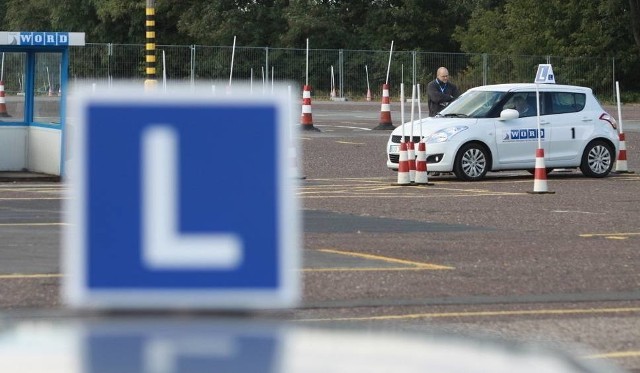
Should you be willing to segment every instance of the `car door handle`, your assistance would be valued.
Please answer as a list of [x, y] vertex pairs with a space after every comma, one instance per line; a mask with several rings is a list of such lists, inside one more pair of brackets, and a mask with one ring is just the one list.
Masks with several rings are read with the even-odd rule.
[[543, 120], [545, 121], [541, 120], [540, 123], [542, 125], [546, 125], [550, 123], [549, 121]]
[[587, 117], [583, 117], [582, 120], [584, 122], [589, 122], [593, 121], [593, 118]]

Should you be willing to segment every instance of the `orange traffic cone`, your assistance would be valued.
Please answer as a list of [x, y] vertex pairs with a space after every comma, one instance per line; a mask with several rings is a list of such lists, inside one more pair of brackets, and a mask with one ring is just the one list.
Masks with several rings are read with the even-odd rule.
[[381, 107], [380, 124], [376, 127], [372, 129], [376, 130], [392, 130], [395, 128], [392, 123], [391, 116], [391, 111], [389, 93], [389, 84], [384, 83], [383, 86], [383, 91]]
[[10, 117], [10, 116], [7, 111], [6, 103], [5, 98], [5, 89], [4, 82], [0, 80], [0, 117]]
[[626, 145], [625, 137], [624, 133], [620, 132], [619, 135], [619, 154], [616, 163], [616, 173], [634, 173], [628, 170]]
[[418, 143], [418, 148], [416, 162], [416, 168], [415, 183], [419, 185], [434, 185], [428, 182], [428, 175], [426, 157], [426, 145], [423, 140]]
[[410, 178], [409, 163], [408, 159], [407, 144], [403, 139], [400, 145], [399, 164], [397, 180], [397, 185], [408, 185], [411, 183]]
[[312, 117], [311, 98], [311, 87], [308, 85], [304, 85], [303, 90], [302, 114], [301, 119], [301, 125], [303, 130], [308, 130], [321, 131], [314, 126]]
[[528, 192], [535, 194], [549, 194], [556, 193], [548, 191], [547, 180], [547, 176], [546, 169], [544, 161], [544, 148], [536, 148], [536, 155], [534, 175], [534, 188], [533, 192]]

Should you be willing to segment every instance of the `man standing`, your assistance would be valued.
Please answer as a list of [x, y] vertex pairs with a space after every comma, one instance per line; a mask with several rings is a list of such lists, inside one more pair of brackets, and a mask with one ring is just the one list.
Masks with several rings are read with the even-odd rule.
[[429, 116], [434, 116], [447, 106], [452, 101], [460, 95], [458, 88], [453, 84], [449, 82], [449, 75], [448, 71], [444, 66], [437, 69], [436, 79], [427, 85], [428, 104], [429, 110]]

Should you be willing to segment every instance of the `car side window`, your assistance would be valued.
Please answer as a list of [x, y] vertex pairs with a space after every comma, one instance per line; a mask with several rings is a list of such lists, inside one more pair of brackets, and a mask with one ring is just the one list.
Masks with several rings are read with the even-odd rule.
[[551, 104], [552, 114], [557, 114], [579, 112], [584, 108], [586, 100], [586, 95], [581, 93], [559, 92], [552, 92], [551, 95]]
[[535, 116], [537, 112], [536, 97], [536, 92], [517, 92], [503, 105], [503, 109], [516, 109], [519, 113], [519, 117], [526, 117]]

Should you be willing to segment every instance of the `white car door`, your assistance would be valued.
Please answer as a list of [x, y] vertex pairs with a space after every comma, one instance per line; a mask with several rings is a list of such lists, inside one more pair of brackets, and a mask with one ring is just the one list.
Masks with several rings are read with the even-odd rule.
[[[525, 116], [510, 120], [501, 121], [495, 118], [495, 138], [498, 155], [498, 165], [501, 169], [518, 168], [535, 168], [535, 154], [538, 147], [538, 137], [537, 120], [535, 108], [535, 92], [517, 92], [504, 106], [504, 108], [516, 108], [514, 102], [518, 97], [522, 97], [528, 101], [530, 109]], [[549, 134], [547, 128], [542, 127], [540, 132], [543, 148], [547, 148]]]
[[[551, 164], [558, 162], [564, 166], [579, 165], [581, 154], [584, 144], [584, 140], [594, 125], [595, 116], [591, 113], [584, 110], [586, 96], [582, 93], [558, 92], [554, 92], [550, 94], [551, 102], [550, 109], [552, 114], [547, 116], [551, 126], [553, 127], [553, 137], [550, 143], [550, 150], [548, 157]], [[571, 164], [564, 164], [563, 162], [574, 160]]]

